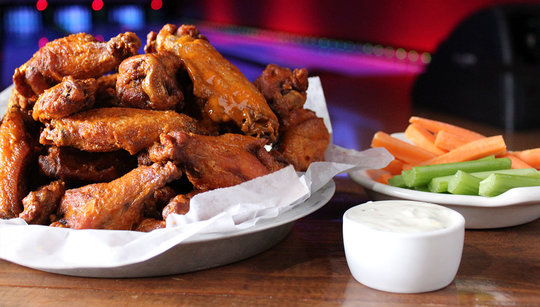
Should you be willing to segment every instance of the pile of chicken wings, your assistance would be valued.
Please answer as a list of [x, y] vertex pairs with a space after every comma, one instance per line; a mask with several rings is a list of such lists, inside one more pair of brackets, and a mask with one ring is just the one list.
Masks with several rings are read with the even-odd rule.
[[125, 32], [103, 43], [86, 33], [74, 34], [49, 42], [14, 72], [14, 88], [0, 126], [0, 219], [19, 217], [29, 223], [81, 229], [113, 229], [147, 231], [165, 227], [165, 220], [170, 213], [183, 214], [188, 213], [190, 200], [195, 194], [214, 189], [235, 185], [291, 165], [298, 171], [305, 171], [312, 161], [322, 161], [329, 142], [328, 130], [314, 112], [303, 108], [308, 86], [308, 72], [304, 69], [289, 69], [270, 64], [253, 83], [219, 53], [195, 26], [166, 24], [158, 33], [149, 32], [143, 54], [137, 54], [142, 44], [134, 33]]

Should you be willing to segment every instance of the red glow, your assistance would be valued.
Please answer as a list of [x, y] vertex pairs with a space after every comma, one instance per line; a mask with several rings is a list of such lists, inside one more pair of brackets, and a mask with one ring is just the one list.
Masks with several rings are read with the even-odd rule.
[[38, 42], [39, 49], [40, 48], [41, 48], [45, 46], [48, 42], [48, 39], [45, 37], [41, 37]]
[[38, 11], [42, 11], [46, 9], [48, 4], [46, 0], [38, 0], [36, 4], [36, 7]]
[[98, 35], [100, 34], [96, 35], [95, 36], [96, 40], [101, 41], [99, 42], [104, 42], [104, 38], [103, 35]]
[[151, 8], [154, 10], [158, 10], [162, 8], [162, 0], [152, 0], [151, 3]]
[[93, 10], [98, 11], [102, 9], [103, 7], [103, 1], [101, 0], [93, 0], [92, 4], [92, 8]]

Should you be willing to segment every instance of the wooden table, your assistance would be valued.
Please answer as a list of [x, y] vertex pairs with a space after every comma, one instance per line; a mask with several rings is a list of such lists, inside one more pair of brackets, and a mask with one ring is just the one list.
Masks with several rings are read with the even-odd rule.
[[64, 276], [37, 271], [0, 260], [0, 306], [39, 306], [55, 304], [73, 306], [101, 306], [107, 304], [114, 306], [142, 305], [149, 306], [174, 305], [237, 305], [241, 306], [267, 304], [288, 306], [293, 305], [392, 305], [495, 305], [536, 306], [540, 305], [540, 219], [524, 225], [503, 229], [466, 231], [462, 261], [455, 281], [442, 290], [420, 294], [395, 294], [370, 289], [357, 282], [351, 275], [346, 262], [342, 243], [341, 216], [345, 209], [353, 205], [367, 200], [363, 190], [346, 178], [336, 178], [337, 190], [332, 200], [324, 207], [315, 213], [298, 221], [288, 236], [279, 244], [267, 251], [245, 260], [218, 268], [198, 272], [154, 278], [118, 279], [99, 279]]
[[[33, 306], [56, 305], [76, 306], [181, 305], [280, 305], [284, 306], [343, 305], [360, 306], [372, 305], [407, 306], [430, 305], [493, 305], [540, 306], [540, 219], [524, 225], [502, 229], [466, 231], [463, 256], [456, 279], [444, 289], [424, 294], [396, 294], [378, 291], [364, 286], [353, 279], [347, 266], [342, 242], [341, 217], [347, 208], [368, 200], [364, 190], [346, 177], [338, 177], [336, 194], [328, 204], [313, 214], [297, 221], [290, 234], [281, 242], [269, 250], [245, 260], [217, 268], [196, 272], [163, 277], [126, 279], [99, 279], [64, 276], [33, 270], [0, 260], [0, 306]], [[503, 133], [500, 129], [424, 110], [413, 110], [407, 99], [411, 77], [359, 78], [340, 78], [327, 74], [322, 79], [330, 106], [338, 106], [361, 115], [379, 124], [360, 127], [362, 133], [355, 135], [360, 148], [366, 148], [373, 133], [377, 129], [394, 132], [405, 127], [407, 119], [412, 113], [442, 118], [474, 128], [486, 134]], [[505, 135], [513, 147], [540, 146], [539, 130]]]

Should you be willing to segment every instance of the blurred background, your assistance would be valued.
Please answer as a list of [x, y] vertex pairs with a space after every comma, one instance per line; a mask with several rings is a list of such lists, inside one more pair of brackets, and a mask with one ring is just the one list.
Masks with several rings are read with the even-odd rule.
[[[378, 130], [394, 132], [404, 128], [407, 120], [417, 107], [435, 109], [444, 113], [454, 113], [510, 130], [538, 128], [538, 114], [529, 115], [540, 108], [540, 92], [536, 98], [536, 72], [529, 69], [540, 63], [540, 49], [535, 41], [540, 37], [540, 13], [536, 13], [536, 1], [473, 0], [463, 1], [436, 0], [320, 1], [298, 0], [270, 0], [266, 1], [228, 0], [169, 1], [164, 0], [114, 1], [100, 0], [86, 1], [39, 0], [35, 1], [1, 0], [0, 63], [2, 89], [9, 86], [15, 68], [26, 62], [39, 47], [54, 39], [73, 33], [88, 32], [100, 40], [107, 40], [120, 32], [133, 31], [145, 42], [148, 31], [157, 31], [166, 23], [189, 23], [197, 25], [215, 47], [251, 80], [255, 79], [269, 62], [292, 68], [306, 67], [312, 76], [318, 75], [322, 80], [335, 133], [334, 143], [351, 148], [365, 148], [369, 146], [363, 134], [371, 135]], [[520, 97], [519, 90], [530, 91], [527, 97]], [[527, 89], [519, 89], [519, 82], [526, 83]], [[508, 4], [519, 9], [508, 10]]]

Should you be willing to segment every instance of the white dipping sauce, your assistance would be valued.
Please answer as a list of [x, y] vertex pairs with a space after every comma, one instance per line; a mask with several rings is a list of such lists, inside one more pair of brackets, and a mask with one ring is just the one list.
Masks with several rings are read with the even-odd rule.
[[383, 202], [368, 202], [364, 204], [350, 209], [347, 214], [350, 219], [360, 223], [365, 226], [378, 230], [403, 233], [435, 231], [449, 227], [452, 223], [452, 211], [446, 207], [430, 204], [425, 204], [416, 202], [400, 201], [385, 201]]

